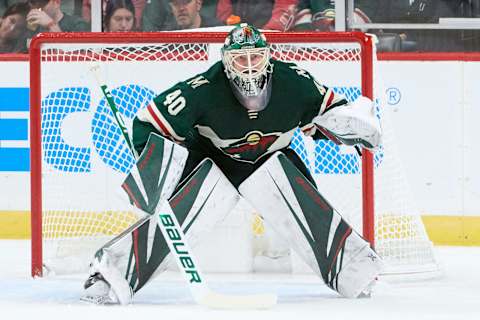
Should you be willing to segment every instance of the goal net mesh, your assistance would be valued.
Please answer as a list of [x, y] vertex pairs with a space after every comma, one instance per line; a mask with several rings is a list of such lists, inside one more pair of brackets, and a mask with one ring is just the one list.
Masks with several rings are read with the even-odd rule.
[[[140, 43], [117, 44], [97, 43], [42, 43], [38, 58], [41, 70], [37, 83], [41, 101], [40, 113], [41, 151], [41, 178], [42, 220], [43, 270], [58, 273], [68, 273], [85, 270], [94, 252], [105, 242], [139, 219], [130, 209], [128, 199], [119, 186], [135, 162], [90, 70], [92, 64], [99, 65], [117, 106], [129, 125], [138, 110], [145, 107], [152, 98], [175, 83], [204, 71], [220, 58], [220, 43], [188, 43], [188, 35], [183, 43]], [[405, 176], [389, 113], [383, 101], [381, 84], [376, 69], [373, 83], [376, 108], [384, 130], [384, 140], [381, 148], [374, 156], [375, 248], [387, 263], [387, 273], [415, 273], [436, 269], [432, 247], [412, 198]], [[361, 233], [362, 227], [362, 160], [354, 148], [337, 145], [327, 140], [314, 141], [297, 131], [291, 146], [301, 157], [315, 178], [320, 191], [345, 218]], [[272, 58], [280, 60], [294, 62], [312, 74], [317, 80], [353, 101], [362, 94], [362, 46], [352, 42], [293, 41], [289, 43], [278, 43], [270, 36]], [[373, 68], [378, 67], [373, 56]], [[250, 223], [259, 219], [245, 219]]]

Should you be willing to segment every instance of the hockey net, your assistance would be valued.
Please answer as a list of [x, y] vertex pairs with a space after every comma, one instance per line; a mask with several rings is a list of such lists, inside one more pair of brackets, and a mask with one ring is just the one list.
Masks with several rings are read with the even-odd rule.
[[[225, 37], [225, 33], [144, 33], [117, 35], [108, 34], [44, 35], [32, 41], [31, 56], [32, 250], [32, 274], [53, 273], [69, 273], [85, 271], [94, 252], [104, 243], [137, 220], [119, 184], [135, 162], [89, 68], [94, 64], [99, 66], [120, 111], [128, 121], [156, 95], [175, 83], [204, 71], [220, 58], [220, 47]], [[343, 94], [352, 101], [362, 94], [375, 99], [384, 130], [384, 144], [374, 156], [365, 151], [361, 158], [352, 147], [338, 146], [329, 141], [314, 142], [297, 131], [291, 147], [300, 155], [314, 176], [321, 191], [340, 213], [371, 241], [388, 266], [386, 273], [414, 273], [437, 270], [432, 247], [410, 195], [387, 112], [382, 111], [381, 88], [375, 80], [375, 52], [372, 37], [359, 33], [299, 33], [295, 34], [267, 33], [274, 59], [294, 62], [314, 75], [318, 81]], [[275, 238], [248, 206], [240, 206], [242, 219], [226, 222], [224, 234], [237, 234], [245, 255], [243, 271], [252, 271], [256, 256], [269, 257], [283, 255], [291, 260], [285, 270], [271, 265], [274, 270], [294, 271], [295, 258], [285, 243], [276, 244]], [[229, 271], [229, 265], [216, 266], [201, 266], [208, 271]]]

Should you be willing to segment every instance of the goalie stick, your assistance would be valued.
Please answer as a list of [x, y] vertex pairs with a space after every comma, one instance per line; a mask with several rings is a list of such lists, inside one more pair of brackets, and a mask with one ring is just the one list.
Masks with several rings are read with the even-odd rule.
[[[215, 292], [210, 289], [202, 273], [199, 269], [198, 261], [193, 256], [190, 247], [185, 240], [185, 236], [176, 217], [166, 199], [161, 199], [155, 214], [159, 215], [158, 225], [167, 244], [175, 260], [180, 271], [183, 275], [188, 285], [194, 299], [196, 303], [210, 308], [219, 309], [265, 309], [270, 308], [276, 304], [277, 300], [277, 296], [273, 294], [229, 295]], [[97, 63], [90, 68], [110, 108], [126, 142], [136, 160], [138, 156], [129, 135], [124, 120], [115, 103], [113, 97], [100, 73], [100, 66]], [[132, 166], [132, 175], [138, 177], [139, 175], [137, 165]], [[178, 250], [180, 243], [183, 250]]]

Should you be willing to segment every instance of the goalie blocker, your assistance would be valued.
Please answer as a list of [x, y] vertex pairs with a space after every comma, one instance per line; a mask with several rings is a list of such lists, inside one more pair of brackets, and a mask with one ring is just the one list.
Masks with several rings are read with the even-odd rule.
[[254, 206], [263, 217], [266, 223], [270, 227], [286, 240], [299, 255], [324, 281], [329, 287], [344, 296], [350, 298], [356, 298], [363, 293], [367, 294], [383, 267], [381, 259], [365, 240], [355, 231], [346, 222], [322, 196], [317, 190], [291, 162], [283, 153], [277, 152], [247, 179], [240, 185], [239, 190], [242, 196]]

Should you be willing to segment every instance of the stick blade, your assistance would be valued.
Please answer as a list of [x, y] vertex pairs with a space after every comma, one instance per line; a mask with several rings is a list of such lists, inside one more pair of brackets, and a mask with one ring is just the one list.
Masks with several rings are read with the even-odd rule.
[[211, 292], [201, 298], [198, 302], [200, 304], [213, 309], [268, 309], [273, 307], [277, 302], [277, 295], [273, 294], [265, 294], [243, 295], [227, 295]]

